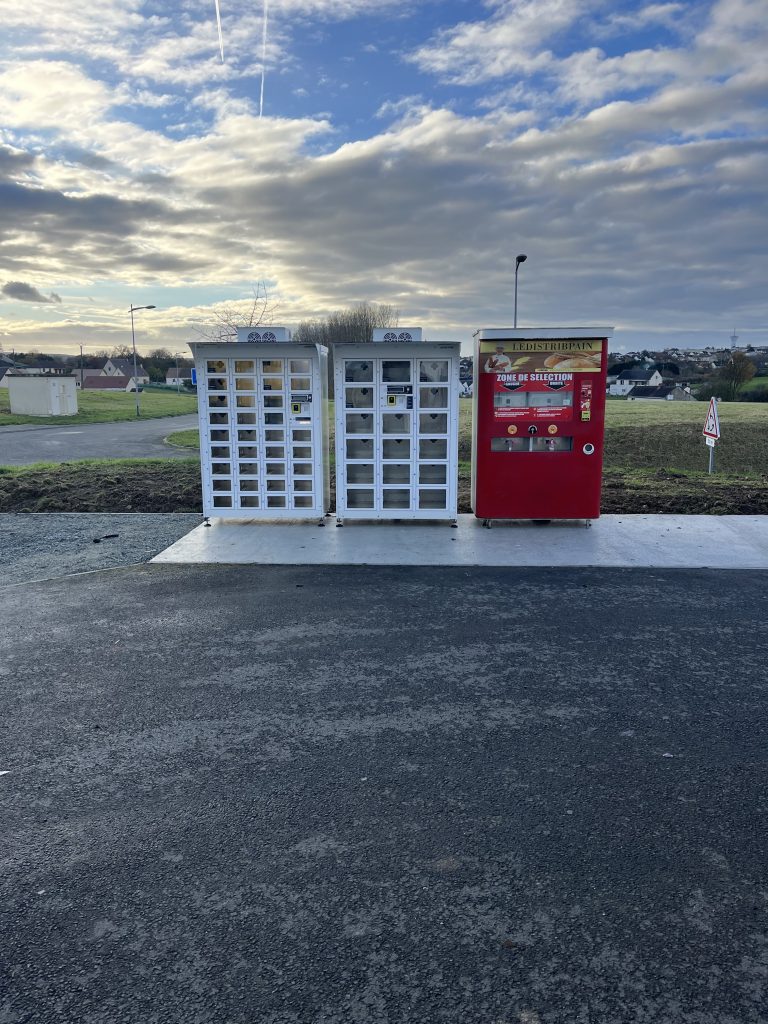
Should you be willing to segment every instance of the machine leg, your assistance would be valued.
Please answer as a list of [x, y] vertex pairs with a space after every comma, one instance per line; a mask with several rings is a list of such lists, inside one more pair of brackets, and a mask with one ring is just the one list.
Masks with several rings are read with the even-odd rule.
[[204, 527], [210, 527], [211, 525], [210, 520], [209, 522], [209, 517], [204, 517], [204, 524], [203, 522]]
[[585, 528], [587, 528], [588, 529], [592, 527], [592, 520], [587, 519], [586, 521], [585, 519]]
[[457, 520], [453, 520], [452, 522], [451, 520], [451, 528], [456, 529], [458, 528], [458, 522]]
[[344, 523], [343, 524], [343, 520], [337, 519], [336, 523], [336, 527], [339, 528], [343, 527]]
[[322, 516], [318, 522], [318, 526], [323, 527], [325, 527], [324, 517], [323, 519]]
[[492, 520], [488, 519], [485, 519], [482, 524], [484, 528], [489, 529], [493, 528], [492, 527]]

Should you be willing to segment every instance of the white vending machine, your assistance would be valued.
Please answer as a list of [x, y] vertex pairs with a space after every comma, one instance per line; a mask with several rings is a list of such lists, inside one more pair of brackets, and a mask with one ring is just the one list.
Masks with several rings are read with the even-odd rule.
[[293, 343], [287, 327], [237, 328], [237, 342], [190, 343], [196, 364], [204, 516], [246, 519], [315, 519], [322, 522], [330, 503], [328, 450], [327, 381], [327, 349], [318, 345]]
[[334, 345], [334, 366], [336, 439], [336, 505], [337, 525], [342, 526], [345, 519], [382, 520], [386, 519], [457, 520], [459, 373], [460, 342], [423, 342], [421, 328], [375, 329], [372, 344]]

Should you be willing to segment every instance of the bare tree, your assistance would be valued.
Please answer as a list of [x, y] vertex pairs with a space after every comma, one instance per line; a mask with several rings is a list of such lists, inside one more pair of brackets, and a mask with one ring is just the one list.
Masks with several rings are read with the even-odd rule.
[[756, 366], [747, 356], [740, 352], [734, 352], [727, 363], [722, 367], [717, 375], [717, 379], [723, 398], [727, 401], [736, 401], [741, 388], [756, 374]]
[[252, 290], [252, 297], [244, 301], [223, 303], [213, 307], [209, 323], [196, 324], [192, 327], [198, 335], [207, 341], [231, 341], [236, 338], [236, 327], [253, 327], [272, 324], [279, 310], [279, 303], [269, 298], [266, 282], [259, 282]]

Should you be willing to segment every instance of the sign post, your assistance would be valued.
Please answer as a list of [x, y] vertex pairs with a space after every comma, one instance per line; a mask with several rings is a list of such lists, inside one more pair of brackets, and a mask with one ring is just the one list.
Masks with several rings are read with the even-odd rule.
[[715, 445], [720, 436], [720, 429], [719, 418], [716, 399], [713, 396], [710, 400], [708, 411], [703, 431], [705, 441], [709, 448], [709, 474], [713, 474], [715, 466], [714, 453]]

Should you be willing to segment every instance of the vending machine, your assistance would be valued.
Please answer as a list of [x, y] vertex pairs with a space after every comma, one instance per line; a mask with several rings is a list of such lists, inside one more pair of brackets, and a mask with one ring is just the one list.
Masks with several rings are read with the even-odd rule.
[[608, 343], [613, 328], [530, 328], [480, 330], [475, 333], [475, 370], [473, 403], [472, 510], [488, 527], [493, 520], [512, 519], [548, 520], [557, 519], [596, 519], [600, 514]]
[[345, 519], [383, 519], [457, 520], [459, 369], [460, 342], [424, 342], [420, 328], [375, 329], [372, 344], [334, 345], [335, 420], [336, 424], [336, 505], [337, 525], [342, 526]]
[[204, 516], [209, 517], [263, 519], [318, 519], [321, 523], [330, 506], [327, 398], [327, 349], [319, 345], [294, 343], [285, 327], [237, 328], [237, 342], [190, 342], [196, 364]]

